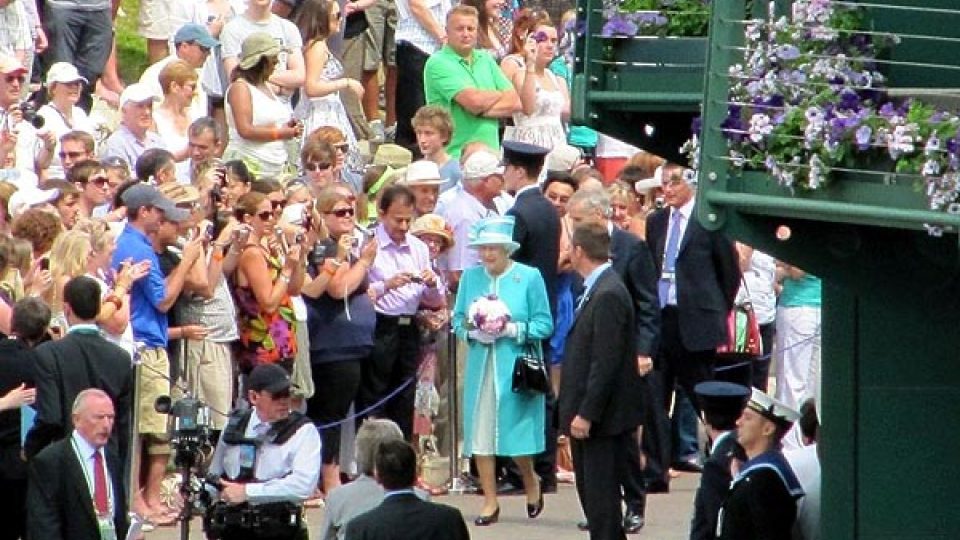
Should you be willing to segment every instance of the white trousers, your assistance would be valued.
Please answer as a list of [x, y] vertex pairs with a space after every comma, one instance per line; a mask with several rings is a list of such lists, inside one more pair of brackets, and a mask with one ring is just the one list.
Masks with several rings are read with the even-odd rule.
[[[821, 307], [778, 307], [776, 318], [776, 345], [775, 349], [776, 367], [776, 389], [775, 398], [797, 411], [807, 398], [814, 398], [819, 408], [821, 383], [820, 372], [821, 355], [820, 350], [821, 338], [820, 334], [821, 318]], [[784, 449], [802, 446], [799, 427], [795, 426], [783, 439]]]

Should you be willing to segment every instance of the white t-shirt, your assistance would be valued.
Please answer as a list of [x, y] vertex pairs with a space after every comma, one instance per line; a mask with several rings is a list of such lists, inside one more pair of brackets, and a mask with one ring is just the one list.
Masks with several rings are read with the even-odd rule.
[[[244, 13], [233, 18], [226, 24], [221, 32], [220, 37], [223, 59], [238, 59], [242, 43], [245, 38], [256, 32], [263, 32], [272, 36], [282, 47], [292, 50], [302, 50], [303, 46], [302, 37], [297, 27], [290, 21], [273, 14], [265, 21], [250, 21]], [[276, 70], [286, 70], [288, 57], [286, 52], [279, 54]]]

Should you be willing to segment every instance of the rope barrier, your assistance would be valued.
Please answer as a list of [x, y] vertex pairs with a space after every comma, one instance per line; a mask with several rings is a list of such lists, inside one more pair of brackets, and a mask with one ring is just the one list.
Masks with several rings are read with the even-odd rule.
[[[715, 367], [713, 372], [722, 372], [750, 365], [755, 362], [767, 362], [772, 358], [773, 351], [750, 360], [720, 367]], [[821, 334], [822, 333], [818, 332], [812, 336], [804, 339], [784, 348], [781, 352], [785, 352], [791, 349], [820, 338]]]

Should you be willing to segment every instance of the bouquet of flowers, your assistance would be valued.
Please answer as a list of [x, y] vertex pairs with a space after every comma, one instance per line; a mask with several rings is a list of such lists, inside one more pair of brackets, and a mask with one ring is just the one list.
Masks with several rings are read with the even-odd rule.
[[505, 303], [494, 294], [489, 294], [477, 298], [471, 305], [468, 310], [467, 325], [472, 330], [477, 330], [495, 336], [502, 333], [511, 319], [511, 315]]

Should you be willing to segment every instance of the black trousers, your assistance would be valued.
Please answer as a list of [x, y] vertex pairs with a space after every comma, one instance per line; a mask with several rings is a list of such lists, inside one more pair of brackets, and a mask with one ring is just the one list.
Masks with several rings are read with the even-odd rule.
[[618, 460], [619, 469], [618, 474], [622, 491], [623, 500], [627, 507], [643, 515], [645, 511], [646, 494], [644, 473], [640, 461], [640, 445], [636, 430], [625, 434], [625, 438], [623, 446], [622, 459]]
[[414, 130], [411, 123], [413, 117], [419, 108], [425, 105], [425, 94], [423, 77], [425, 64], [430, 56], [409, 42], [399, 41], [396, 45], [397, 87], [395, 102], [397, 125], [395, 137], [395, 143], [412, 151], [416, 156], [420, 155]]
[[681, 386], [690, 398], [698, 413], [701, 409], [694, 388], [698, 383], [713, 379], [713, 371], [716, 355], [716, 350], [696, 351], [689, 351], [683, 346], [679, 326], [679, 314], [676, 307], [668, 306], [662, 310], [662, 320], [660, 350], [658, 361], [659, 366], [662, 372], [662, 402], [665, 409], [669, 407], [675, 384]]
[[761, 339], [763, 351], [763, 355], [754, 360], [752, 375], [752, 385], [764, 392], [767, 390], [770, 364], [773, 343], [775, 330], [775, 322], [759, 325]]
[[[347, 415], [351, 405], [356, 398], [361, 379], [361, 366], [365, 360], [358, 359], [333, 362], [312, 363], [311, 367], [315, 390], [314, 396], [307, 401], [307, 416], [319, 426], [342, 421]], [[326, 465], [339, 463], [340, 445], [342, 424], [320, 429], [322, 444], [322, 463]]]
[[374, 339], [374, 346], [370, 359], [362, 364], [361, 375], [361, 382], [358, 394], [358, 409], [363, 410], [378, 403], [404, 384], [406, 385], [400, 392], [384, 403], [378, 405], [364, 416], [387, 418], [393, 421], [399, 426], [407, 440], [412, 438], [413, 418], [416, 384], [408, 381], [415, 377], [419, 358], [419, 333], [412, 316], [401, 317], [387, 316], [378, 313]]
[[663, 382], [663, 375], [662, 370], [656, 369], [646, 375], [645, 380], [650, 394], [649, 405], [645, 410], [643, 427], [642, 450], [646, 457], [646, 465], [643, 471], [645, 480], [645, 486], [648, 491], [661, 492], [667, 491], [669, 484], [669, 468], [672, 462], [671, 451], [671, 424], [667, 414], [667, 410], [662, 406]]
[[621, 506], [620, 483], [617, 477], [620, 470], [618, 463], [626, 459], [626, 446], [635, 441], [632, 437], [635, 432], [630, 430], [620, 435], [612, 436], [592, 436], [586, 439], [571, 438], [571, 452], [577, 481], [576, 487], [581, 505], [589, 525], [590, 540], [622, 540], [626, 538], [623, 528]]

